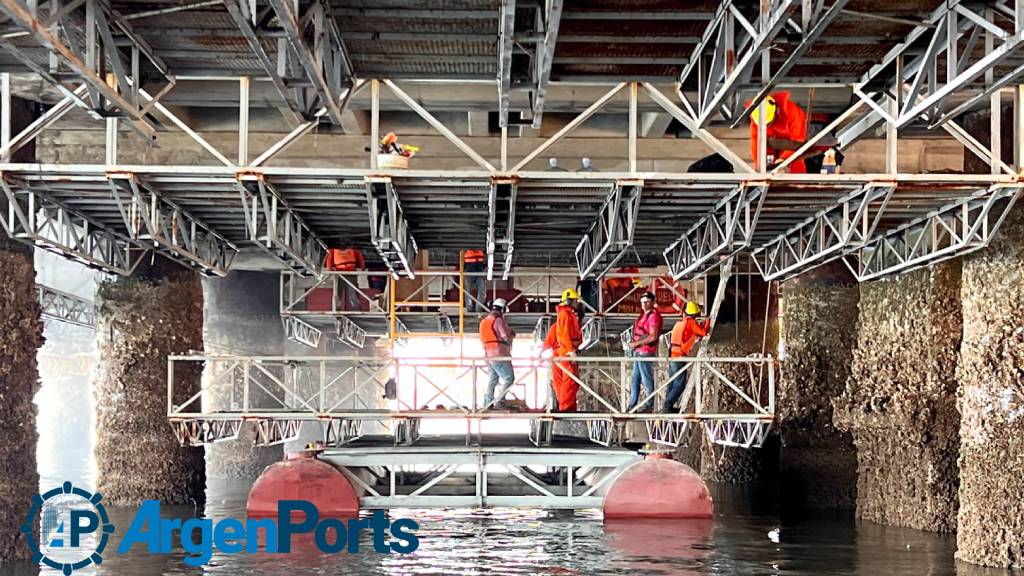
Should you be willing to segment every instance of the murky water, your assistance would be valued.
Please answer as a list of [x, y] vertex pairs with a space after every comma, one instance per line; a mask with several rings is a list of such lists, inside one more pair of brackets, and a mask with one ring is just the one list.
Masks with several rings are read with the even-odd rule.
[[[320, 554], [309, 543], [301, 544], [290, 554], [246, 554], [228, 555], [217, 552], [204, 569], [185, 565], [185, 550], [178, 549], [168, 555], [152, 555], [138, 547], [123, 556], [112, 553], [136, 511], [129, 509], [107, 508], [118, 530], [100, 566], [81, 573], [123, 576], [206, 574], [236, 574], [296, 576], [339, 574], [720, 574], [864, 575], [907, 574], [986, 576], [1011, 574], [954, 562], [955, 538], [837, 518], [790, 519], [765, 506], [763, 501], [739, 490], [714, 486], [717, 507], [715, 520], [702, 522], [623, 521], [604, 523], [599, 511], [555, 512], [504, 509], [427, 511], [419, 510], [392, 510], [391, 518], [410, 517], [419, 523], [420, 548], [410, 555], [372, 553], [372, 537], [365, 533], [360, 554]], [[245, 484], [211, 483], [205, 515], [215, 519], [230, 517], [244, 519]], [[0, 573], [16, 576], [36, 573], [32, 566], [0, 566]], [[164, 517], [190, 517], [194, 511], [186, 507], [163, 507]], [[54, 474], [43, 479], [44, 488], [62, 479]], [[769, 535], [778, 529], [777, 542]]]

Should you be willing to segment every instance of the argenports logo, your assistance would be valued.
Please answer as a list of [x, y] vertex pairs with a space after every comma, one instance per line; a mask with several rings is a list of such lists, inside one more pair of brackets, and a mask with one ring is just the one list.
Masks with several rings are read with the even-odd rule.
[[[25, 523], [20, 529], [27, 535], [28, 544], [33, 553], [33, 561], [60, 571], [66, 575], [90, 565], [102, 563], [102, 554], [115, 527], [110, 523], [100, 496], [76, 487], [69, 482], [64, 482], [62, 486], [34, 496]], [[40, 528], [39, 539], [36, 538], [35, 527], [38, 518]]]
[[[178, 547], [186, 552], [184, 563], [195, 568], [207, 564], [216, 551], [222, 554], [288, 553], [292, 551], [293, 537], [303, 535], [311, 537], [317, 549], [324, 554], [360, 553], [362, 533], [372, 534], [372, 547], [375, 553], [412, 553], [419, 547], [419, 540], [415, 533], [419, 526], [411, 519], [389, 519], [383, 511], [377, 510], [370, 517], [341, 519], [320, 516], [315, 504], [304, 500], [282, 500], [278, 502], [277, 517], [255, 519], [161, 518], [161, 502], [148, 499], [142, 503], [116, 549], [119, 556], [138, 546], [151, 554], [169, 554]], [[102, 554], [115, 529], [109, 520], [99, 494], [93, 494], [65, 482], [62, 486], [34, 497], [25, 524], [20, 528], [25, 534], [35, 562], [62, 571], [65, 575], [102, 561]], [[38, 518], [40, 531], [38, 540], [34, 529]]]

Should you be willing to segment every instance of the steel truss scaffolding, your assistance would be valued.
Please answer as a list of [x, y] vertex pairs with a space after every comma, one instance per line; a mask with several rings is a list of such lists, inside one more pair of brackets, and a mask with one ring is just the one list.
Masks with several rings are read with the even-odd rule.
[[[572, 190], [580, 205], [566, 215], [587, 222], [560, 227], [558, 242], [577, 242], [576, 261], [580, 276], [602, 276], [629, 247], [645, 258], [662, 252], [675, 278], [693, 278], [713, 271], [725, 257], [746, 251], [755, 253], [766, 278], [788, 278], [841, 254], [848, 260], [871, 256], [871, 263], [851, 262], [853, 269], [869, 268], [891, 236], [930, 215], [948, 212], [993, 186], [1015, 183], [1024, 163], [1021, 45], [1024, 40], [1024, 7], [999, 0], [980, 6], [953, 1], [938, 6], [849, 87], [852, 103], [797, 151], [806, 153], [833, 133], [842, 150], [881, 125], [886, 135], [885, 166], [875, 175], [787, 175], [792, 159], [758, 171], [707, 128], [721, 118], [738, 127], [771, 91], [806, 63], [815, 43], [826, 37], [847, 3], [774, 0], [753, 7], [728, 1], [697, 19], [708, 23], [680, 74], [680, 87], [671, 98], [649, 82], [619, 82], [522, 158], [509, 160], [508, 104], [513, 50], [532, 51], [531, 111], [535, 125], [542, 117], [562, 12], [562, 2], [549, 0], [534, 8], [537, 22], [527, 50], [516, 40], [515, 3], [495, 11], [501, 31], [496, 54], [501, 158], [485, 158], [391, 79], [360, 80], [355, 75], [330, 7], [319, 1], [295, 4], [227, 2], [226, 10], [281, 98], [279, 105], [295, 128], [249, 161], [250, 75], [239, 75], [238, 158], [231, 160], [161, 102], [177, 83], [165, 64], [122, 15], [97, 0], [67, 6], [0, 0], [0, 8], [24, 31], [5, 34], [1, 46], [63, 92], [65, 98], [19, 134], [12, 134], [10, 114], [0, 115], [0, 157], [6, 159], [77, 105], [107, 123], [105, 163], [87, 166], [2, 164], [8, 200], [17, 194], [22, 201], [3, 222], [10, 235], [125, 275], [145, 250], [154, 250], [211, 274], [226, 274], [236, 251], [256, 246], [293, 271], [319, 276], [326, 246], [321, 236], [343, 237], [362, 232], [337, 227], [352, 210], [368, 212], [373, 244], [395, 274], [411, 276], [416, 247], [450, 250], [486, 244], [489, 279], [506, 278], [517, 255], [550, 248], [554, 233], [525, 222]], [[267, 168], [283, 151], [326, 120], [342, 125], [352, 96], [368, 86], [371, 96], [370, 141], [380, 135], [381, 85], [464, 153], [479, 170], [427, 171], [378, 170], [376, 145], [370, 146], [365, 169]], [[638, 169], [638, 127], [641, 95], [681, 123], [691, 135], [733, 164], [735, 174], [646, 173]], [[626, 97], [628, 121], [621, 173], [533, 173], [526, 168], [593, 116]], [[939, 130], [993, 166], [991, 177], [898, 173], [899, 132], [910, 127]], [[119, 121], [150, 138], [169, 126], [181, 130], [223, 167], [124, 165], [117, 146]], [[997, 128], [1004, 91], [1012, 92], [1017, 107], [1012, 124], [1016, 152], [1012, 160], [1000, 158], [1000, 129], [983, 143], [955, 123], [958, 115], [987, 103]], [[486, 204], [489, 220], [479, 239], [451, 233], [437, 221], [472, 218], [457, 230], [481, 230], [478, 209]], [[450, 201], [426, 207], [421, 189], [449, 185], [456, 189]], [[320, 200], [328, 193], [346, 197], [346, 208], [322, 217]], [[781, 65], [770, 62], [770, 50], [782, 41], [791, 47]], [[979, 245], [976, 239], [950, 243], [948, 253], [956, 255]], [[162, 88], [151, 95], [136, 82], [142, 73]], [[876, 202], [862, 203], [884, 190], [889, 196], [880, 219]], [[40, 47], [51, 57], [44, 67], [26, 50]], [[273, 58], [261, 35], [272, 34], [278, 46]], [[999, 218], [984, 233], [995, 234]], [[12, 93], [4, 88], [5, 110]]]
[[488, 196], [488, 224], [486, 242], [487, 266], [487, 280], [493, 280], [496, 270], [503, 280], [507, 279], [512, 267], [514, 244], [517, 186], [516, 181], [509, 179], [492, 180]]
[[856, 258], [847, 260], [848, 265], [859, 281], [866, 281], [915, 269], [982, 249], [990, 243], [993, 235], [1014, 205], [1020, 194], [1022, 185], [999, 185], [977, 194], [951, 207], [932, 213], [863, 244], [857, 251]]
[[411, 235], [397, 194], [390, 178], [368, 178], [366, 185], [367, 203], [369, 210], [371, 241], [393, 276], [404, 275], [412, 279], [415, 275], [414, 265], [416, 253], [418, 249], [415, 239]]
[[291, 209], [281, 194], [260, 175], [244, 175], [239, 176], [236, 184], [240, 197], [249, 239], [288, 269], [304, 275], [319, 275], [326, 256], [326, 246], [295, 211]]
[[[175, 398], [181, 366], [204, 364], [218, 375], [183, 403], [168, 402], [168, 417], [172, 422], [225, 420], [232, 421], [256, 421], [261, 443], [281, 442], [296, 436], [301, 423], [335, 421], [350, 428], [325, 430], [325, 444], [355, 437], [352, 421], [389, 426], [397, 444], [413, 444], [418, 438], [421, 421], [459, 419], [470, 423], [491, 420], [533, 421], [530, 438], [538, 445], [551, 441], [551, 422], [577, 421], [586, 423], [595, 442], [608, 446], [622, 440], [621, 425], [632, 420], [647, 422], [653, 438], [664, 442], [667, 423], [717, 421], [760, 422], [770, 425], [774, 419], [774, 363], [770, 357], [685, 359], [695, 402], [683, 404], [677, 413], [645, 414], [638, 410], [648, 399], [661, 399], [674, 376], [667, 368], [667, 359], [577, 357], [580, 374], [571, 376], [580, 386], [580, 412], [568, 413], [552, 412], [546, 371], [560, 368], [546, 361], [512, 359], [518, 373], [510, 391], [532, 407], [524, 412], [499, 411], [483, 405], [480, 398], [488, 372], [486, 358], [427, 358], [311, 357], [171, 356], [168, 368], [168, 398]], [[626, 405], [632, 363], [641, 361], [655, 364], [656, 381], [653, 393], [644, 393], [636, 407]], [[225, 406], [215, 410], [204, 408], [198, 400], [208, 392], [230, 399]], [[441, 382], [437, 370], [449, 371], [452, 376]], [[472, 434], [472, 426], [467, 426], [467, 442]], [[429, 409], [441, 402], [445, 409]]]
[[114, 173], [109, 176], [110, 189], [119, 212], [131, 239], [143, 245], [151, 243], [162, 253], [175, 260], [194, 267], [203, 272], [222, 276], [226, 275], [238, 250], [236, 246], [174, 203], [163, 198], [134, 175], [129, 173]]
[[293, 341], [314, 349], [319, 349], [322, 335], [322, 331], [294, 316], [287, 316], [282, 318], [285, 336], [287, 340]]
[[727, 258], [748, 247], [753, 240], [758, 218], [766, 197], [767, 185], [755, 184], [743, 184], [716, 205], [714, 209], [694, 224], [666, 249], [664, 253], [672, 277], [678, 280], [701, 276]]
[[836, 204], [821, 211], [771, 242], [753, 252], [754, 260], [765, 279], [771, 281], [782, 281], [814, 267], [842, 256], [863, 245], [874, 236], [874, 232], [883, 217], [896, 186], [890, 184], [872, 183], [843, 198]]
[[89, 266], [124, 275], [130, 274], [146, 251], [137, 249], [130, 239], [55, 201], [46, 196], [40, 196], [31, 190], [17, 189], [6, 182], [0, 173], [0, 183], [7, 201], [7, 215], [0, 214], [0, 223], [11, 238], [75, 259]]
[[36, 284], [37, 298], [40, 305], [43, 318], [88, 328], [93, 328], [95, 324], [95, 319], [93, 303], [86, 299], [39, 284]]
[[577, 245], [575, 252], [580, 279], [592, 276], [602, 277], [614, 267], [632, 245], [643, 186], [643, 181], [617, 181], [598, 212], [598, 217]]

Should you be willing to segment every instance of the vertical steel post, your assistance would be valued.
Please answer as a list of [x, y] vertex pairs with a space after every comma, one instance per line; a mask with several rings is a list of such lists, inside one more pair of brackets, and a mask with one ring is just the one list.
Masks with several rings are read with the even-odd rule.
[[0, 102], [0, 148], [6, 149], [9, 145], [11, 138], [12, 131], [11, 118], [11, 110], [12, 102], [11, 93], [10, 74], [5, 72], [0, 75], [0, 98], [3, 98]]
[[238, 162], [239, 166], [246, 166], [248, 163], [249, 149], [249, 124], [250, 102], [250, 89], [251, 79], [247, 76], [241, 76], [239, 79], [239, 107]]
[[[885, 141], [885, 170], [887, 174], [894, 175], [898, 173], [898, 143], [897, 139], [898, 135], [896, 121], [899, 114], [899, 96], [902, 91], [902, 84], [898, 82], [896, 88], [892, 96], [887, 96], [889, 103], [889, 114], [891, 118], [886, 120]], [[900, 55], [897, 59], [897, 78], [901, 78], [903, 73], [903, 59]]]
[[629, 86], [629, 116], [628, 139], [628, 154], [629, 172], [634, 174], [637, 170], [637, 114], [638, 82], [631, 82]]
[[108, 117], [105, 121], [105, 165], [110, 166], [117, 164], [118, 151], [117, 150], [118, 143], [117, 134], [117, 125], [118, 119], [114, 117]]
[[1014, 148], [1014, 158], [1013, 163], [1014, 169], [1018, 174], [1024, 171], [1024, 108], [1024, 85], [1014, 85], [1013, 90], [1014, 118], [1013, 138]]
[[377, 157], [380, 139], [379, 132], [380, 96], [380, 81], [377, 79], [371, 79], [371, 120], [370, 143], [370, 169], [378, 169]]
[[508, 168], [507, 164], [508, 162], [508, 126], [501, 126], [501, 135], [500, 152], [501, 156], [500, 161], [500, 166], [502, 171], [506, 171]]

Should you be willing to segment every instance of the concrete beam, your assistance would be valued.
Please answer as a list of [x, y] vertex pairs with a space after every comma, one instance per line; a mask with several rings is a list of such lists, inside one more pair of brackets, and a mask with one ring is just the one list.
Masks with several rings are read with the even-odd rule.
[[664, 136], [672, 120], [671, 115], [664, 113], [657, 113], [649, 112], [640, 114], [640, 136], [644, 138], [659, 138]]
[[468, 111], [468, 118], [469, 136], [478, 137], [484, 137], [489, 135], [488, 111]]
[[341, 116], [342, 126], [345, 133], [351, 135], [365, 135], [370, 133], [370, 119], [369, 112], [365, 110], [354, 110], [350, 108], [343, 109]]

